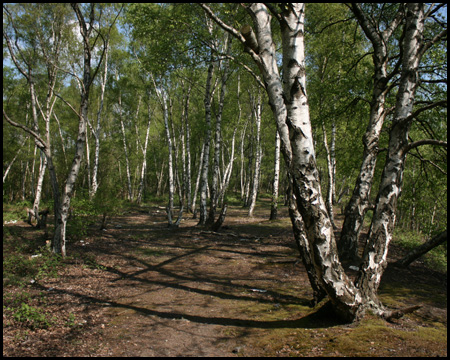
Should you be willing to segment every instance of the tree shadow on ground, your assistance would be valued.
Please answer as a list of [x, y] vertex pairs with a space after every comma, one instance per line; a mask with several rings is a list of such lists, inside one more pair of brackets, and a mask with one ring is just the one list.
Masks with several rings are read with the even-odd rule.
[[157, 317], [161, 319], [176, 320], [186, 320], [200, 324], [207, 324], [248, 328], [271, 329], [320, 328], [327, 328], [345, 324], [335, 316], [329, 303], [326, 303], [316, 311], [303, 317], [297, 319], [281, 320], [256, 320], [226, 317], [211, 317], [195, 315], [172, 311], [165, 312], [129, 304], [124, 304], [109, 300], [108, 301], [91, 296], [82, 294], [69, 290], [51, 289], [39, 284], [34, 285], [42, 291], [52, 291], [61, 294], [65, 294], [87, 301], [92, 305], [96, 305], [111, 308], [119, 308], [131, 310], [141, 315]]

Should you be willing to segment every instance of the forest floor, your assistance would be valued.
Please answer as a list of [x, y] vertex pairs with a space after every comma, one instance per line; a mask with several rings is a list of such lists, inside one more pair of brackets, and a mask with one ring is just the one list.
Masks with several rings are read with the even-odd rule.
[[[307, 356], [447, 356], [447, 275], [436, 273], [417, 260], [407, 270], [388, 266], [382, 280], [379, 296], [388, 307], [399, 308], [420, 304], [419, 310], [391, 323], [369, 315], [359, 322], [351, 324], [341, 324], [321, 302], [315, 309], [308, 306], [312, 293], [305, 271], [298, 257], [286, 208], [280, 209], [280, 220], [268, 221], [268, 207], [257, 210], [254, 218], [247, 218], [245, 209], [231, 206], [223, 227], [218, 234], [196, 226], [196, 220], [186, 218], [178, 228], [168, 228], [164, 209], [156, 206], [130, 208], [125, 214], [114, 217], [105, 231], [98, 230], [100, 221], [68, 244], [68, 257], [57, 264], [53, 276], [36, 276], [19, 285], [10, 278], [3, 279], [3, 356]], [[44, 233], [21, 221], [4, 226], [4, 261], [14, 251], [23, 250], [31, 243], [45, 244]], [[394, 245], [390, 248], [389, 261], [394, 261], [405, 253]], [[47, 272], [54, 268], [52, 262], [42, 262]], [[357, 274], [349, 269], [350, 276]]]

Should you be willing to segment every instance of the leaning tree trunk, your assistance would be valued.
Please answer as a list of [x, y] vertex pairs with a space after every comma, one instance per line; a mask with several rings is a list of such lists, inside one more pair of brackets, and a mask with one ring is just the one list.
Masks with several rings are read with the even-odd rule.
[[275, 117], [282, 144], [281, 149], [291, 178], [297, 209], [303, 221], [308, 246], [303, 246], [303, 252], [310, 261], [313, 267], [321, 288], [325, 290], [330, 299], [337, 314], [350, 322], [360, 315], [361, 303], [359, 292], [345, 273], [338, 259], [333, 230], [321, 192], [319, 174], [317, 170], [305, 83], [304, 37], [304, 4], [292, 4], [280, 15], [283, 49], [283, 84], [279, 75], [276, 57], [270, 26], [271, 17], [265, 5], [258, 3], [250, 5], [250, 10], [256, 30], [258, 48], [249, 50], [261, 70], [265, 81], [270, 104]]
[[447, 241], [447, 229], [432, 238], [421, 245], [413, 249], [405, 256], [393, 264], [399, 267], [405, 267], [409, 266], [412, 262], [416, 260], [434, 248]]
[[364, 260], [355, 284], [360, 288], [366, 302], [373, 305], [376, 312], [383, 316], [389, 316], [389, 312], [384, 309], [377, 299], [377, 292], [383, 272], [387, 264], [388, 247], [392, 238], [396, 217], [397, 202], [401, 192], [409, 129], [412, 121], [411, 115], [416, 91], [419, 81], [419, 75], [418, 70], [423, 48], [422, 44], [424, 23], [424, 5], [417, 3], [408, 3], [403, 48], [402, 68], [399, 89], [397, 95], [393, 122], [389, 136], [389, 145], [382, 177], [376, 202], [376, 206], [364, 253]]
[[385, 100], [388, 89], [388, 83], [389, 79], [395, 72], [388, 74], [387, 69], [389, 59], [388, 54], [387, 44], [390, 37], [399, 24], [402, 18], [401, 9], [390, 25], [381, 33], [372, 20], [365, 14], [360, 5], [356, 3], [352, 5], [352, 9], [360, 25], [373, 46], [374, 79], [372, 95], [372, 99], [370, 105], [370, 118], [363, 139], [364, 151], [360, 170], [351, 198], [345, 209], [345, 219], [343, 224], [339, 246], [339, 255], [341, 260], [352, 259], [358, 258], [358, 238], [364, 222], [364, 218], [371, 205], [369, 200], [378, 153], [378, 144], [380, 135], [386, 115], [385, 104]]

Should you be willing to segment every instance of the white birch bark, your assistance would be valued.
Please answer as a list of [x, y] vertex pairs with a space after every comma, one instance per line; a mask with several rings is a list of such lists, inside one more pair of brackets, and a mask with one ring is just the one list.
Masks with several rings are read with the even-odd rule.
[[328, 145], [327, 134], [324, 122], [322, 122], [323, 138], [323, 142], [326, 153], [327, 163], [328, 180], [328, 184], [326, 200], [326, 205], [328, 213], [333, 229], [337, 228], [334, 222], [333, 203], [333, 187], [334, 179], [333, 170], [333, 166], [330, 149]]
[[[246, 45], [246, 50], [253, 58], [262, 73], [282, 144], [282, 151], [291, 179], [297, 209], [304, 227], [304, 231], [308, 245], [301, 249], [313, 267], [308, 268], [320, 283], [320, 287], [326, 291], [337, 314], [350, 322], [362, 314], [361, 297], [358, 290], [346, 275], [338, 259], [333, 231], [321, 193], [319, 178], [316, 166], [314, 149], [305, 84], [305, 71], [303, 38], [304, 24], [304, 4], [281, 4], [282, 10], [279, 14], [274, 6], [254, 3], [246, 7], [253, 21], [257, 44], [256, 48], [234, 29], [223, 23], [205, 4], [201, 5], [214, 20], [226, 30], [232, 33]], [[283, 83], [279, 74], [275, 47], [271, 31], [271, 16], [267, 7], [270, 6], [270, 12], [276, 16], [281, 26], [283, 49]]]
[[195, 210], [196, 205], [196, 201], [199, 187], [202, 170], [205, 145], [203, 142], [201, 153], [200, 151], [199, 166], [194, 189], [194, 193], [192, 198], [191, 211], [193, 214], [193, 218], [196, 218], [196, 208]]
[[363, 156], [359, 174], [350, 200], [345, 209], [345, 218], [339, 245], [339, 253], [341, 260], [358, 258], [358, 240], [365, 216], [371, 204], [369, 201], [378, 152], [378, 144], [381, 131], [386, 116], [385, 101], [389, 86], [389, 79], [397, 72], [394, 70], [389, 74], [387, 69], [388, 65], [389, 57], [387, 45], [390, 37], [402, 20], [402, 10], [398, 11], [397, 15], [384, 31], [380, 32], [374, 19], [369, 17], [362, 9], [360, 4], [352, 3], [352, 9], [364, 32], [371, 42], [373, 47], [374, 79], [369, 121], [363, 140], [364, 147]]
[[[149, 98], [148, 107], [148, 120], [145, 139], [143, 148], [141, 148], [143, 156], [143, 158], [141, 170], [140, 180], [137, 197], [137, 202], [139, 205], [142, 201], [144, 190], [144, 183], [147, 166], [147, 154], [148, 142], [150, 130], [151, 120], [151, 115], [150, 100]], [[149, 97], [150, 99], [150, 94]]]
[[253, 110], [253, 115], [255, 119], [256, 129], [256, 147], [255, 164], [252, 189], [249, 198], [249, 205], [248, 216], [252, 218], [253, 213], [256, 203], [257, 194], [259, 186], [259, 180], [261, 161], [261, 146], [260, 141], [261, 119], [261, 94], [258, 94], [257, 99], [254, 99]]
[[186, 159], [185, 186], [185, 190], [187, 202], [187, 207], [188, 211], [192, 211], [192, 191], [191, 180], [192, 182], [191, 175], [191, 152], [190, 137], [189, 114], [189, 107], [190, 99], [191, 85], [190, 83], [188, 88], [186, 97], [184, 114], [185, 114], [184, 120], [185, 132], [184, 130], [185, 137]]
[[[218, 108], [216, 118], [215, 140], [214, 145], [214, 156], [212, 180], [210, 191], [211, 193], [211, 200], [209, 213], [207, 221], [209, 224], [213, 224], [215, 220], [215, 214], [219, 197], [219, 175], [220, 157], [222, 150], [222, 138], [221, 133], [222, 115], [227, 87], [226, 86], [228, 78], [229, 66], [228, 61], [224, 60], [223, 65], [223, 71], [221, 85]], [[229, 54], [231, 47], [231, 42], [227, 33], [225, 37], [225, 41], [226, 53]]]
[[401, 192], [404, 166], [406, 155], [405, 149], [408, 144], [408, 134], [412, 120], [410, 116], [412, 112], [416, 90], [419, 83], [419, 75], [418, 71], [420, 62], [424, 49], [423, 42], [424, 18], [424, 3], [408, 3], [404, 38], [403, 43], [403, 53], [401, 77], [394, 113], [394, 118], [389, 137], [389, 146], [376, 203], [373, 219], [369, 232], [368, 241], [364, 250], [364, 260], [361, 266], [359, 275], [356, 281], [357, 286], [361, 288], [366, 299], [374, 303], [380, 313], [385, 311], [376, 296], [383, 272], [387, 264], [388, 247], [392, 238], [396, 217], [397, 202]]
[[[121, 132], [122, 136], [122, 140], [124, 152], [126, 165], [127, 185], [128, 192], [127, 196], [130, 201], [132, 200], [132, 188], [130, 170], [129, 158], [128, 153], [128, 149], [127, 145], [125, 128], [123, 120], [123, 113], [121, 99], [121, 92], [119, 91], [118, 103], [119, 117]], [[116, 81], [118, 78], [118, 74], [116, 71]]]
[[277, 211], [278, 207], [277, 206], [279, 191], [279, 187], [280, 165], [280, 137], [277, 130], [276, 132], [275, 145], [274, 171], [273, 185], [272, 192], [272, 198], [271, 211], [270, 215], [269, 220], [277, 220]]
[[172, 139], [170, 133], [168, 121], [169, 115], [167, 103], [167, 95], [165, 91], [160, 91], [159, 95], [161, 99], [163, 108], [163, 112], [165, 131], [168, 144], [168, 170], [169, 192], [169, 197], [167, 210], [169, 226], [172, 225], [172, 215], [174, 200], [174, 181], [173, 162], [173, 158]]
[[100, 147], [100, 141], [101, 119], [102, 112], [104, 104], [104, 97], [106, 86], [107, 77], [108, 71], [109, 47], [109, 36], [108, 36], [105, 43], [104, 65], [103, 72], [101, 76], [100, 99], [100, 104], [99, 109], [97, 113], [97, 120], [95, 130], [91, 128], [91, 131], [93, 135], [95, 140], [94, 155], [94, 159], [92, 175], [92, 180], [90, 196], [92, 198], [96, 194], [99, 185], [98, 180], [99, 159]]
[[219, 198], [219, 202], [223, 205], [224, 196], [229, 185], [233, 168], [234, 159], [235, 147], [235, 138], [237, 130], [237, 128], [235, 128], [232, 138], [231, 151], [229, 162], [224, 172], [223, 180], [221, 186]]
[[211, 86], [214, 68], [214, 64], [211, 55], [210, 63], [208, 69], [206, 84], [205, 95], [204, 99], [205, 111], [206, 133], [204, 143], [204, 150], [200, 183], [200, 204], [199, 225], [202, 225], [206, 224], [207, 218], [207, 194], [208, 182], [209, 162], [209, 158], [211, 135], [211, 105], [212, 93]]

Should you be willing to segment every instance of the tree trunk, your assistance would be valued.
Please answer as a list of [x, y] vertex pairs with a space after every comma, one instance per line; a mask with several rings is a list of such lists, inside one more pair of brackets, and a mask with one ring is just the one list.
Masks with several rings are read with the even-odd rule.
[[256, 127], [256, 148], [255, 165], [253, 177], [253, 184], [250, 196], [249, 197], [249, 205], [248, 216], [251, 217], [253, 216], [253, 212], [256, 204], [256, 200], [259, 186], [259, 179], [261, 163], [261, 148], [260, 139], [261, 117], [261, 94], [258, 94], [258, 98], [253, 100], [253, 115], [255, 119]]
[[[83, 47], [84, 45], [83, 56], [84, 60], [83, 65], [83, 82], [80, 105], [78, 134], [75, 146], [75, 155], [65, 184], [63, 193], [61, 197], [61, 201], [58, 204], [55, 196], [55, 233], [51, 244], [53, 252], [61, 254], [64, 258], [66, 255], [66, 229], [68, 213], [70, 206], [70, 201], [73, 194], [74, 187], [81, 165], [86, 139], [89, 98], [90, 89], [93, 79], [91, 75], [91, 52], [90, 37], [93, 27], [88, 26], [80, 9], [78, 4], [71, 4], [76, 14], [80, 27], [80, 32], [83, 39]], [[50, 156], [48, 163], [54, 195], [58, 194], [57, 181], [54, 171], [53, 163]], [[93, 24], [94, 11], [91, 11], [88, 23]]]
[[104, 97], [106, 85], [108, 70], [109, 41], [109, 37], [108, 35], [105, 45], [104, 65], [104, 69], [103, 74], [101, 80], [100, 105], [97, 114], [97, 121], [95, 130], [91, 129], [93, 135], [95, 140], [94, 159], [93, 169], [92, 174], [92, 181], [90, 197], [91, 199], [96, 193], [99, 185], [98, 182], [99, 155], [100, 143], [101, 116], [103, 108], [104, 102]]
[[235, 137], [237, 130], [237, 128], [235, 128], [232, 139], [231, 150], [230, 159], [228, 164], [225, 170], [219, 196], [220, 203], [223, 207], [223, 202], [226, 191], [229, 185], [233, 168], [234, 159], [235, 147]]
[[185, 182], [185, 190], [187, 202], [187, 207], [188, 211], [191, 211], [192, 205], [192, 188], [191, 183], [192, 179], [191, 170], [191, 152], [190, 137], [189, 114], [189, 105], [190, 99], [191, 85], [190, 83], [186, 97], [184, 112], [184, 121], [185, 131], [184, 130], [185, 136], [186, 160]]
[[[169, 198], [167, 210], [168, 214], [168, 218], [169, 226], [173, 225], [172, 224], [172, 214], [174, 203], [174, 182], [173, 159], [173, 150], [172, 141], [170, 133], [168, 121], [169, 115], [167, 104], [167, 95], [165, 91], [160, 91], [159, 95], [163, 109], [164, 124], [165, 128], [166, 137], [168, 144], [168, 170], [169, 192]], [[156, 91], [158, 92], [158, 88]]]
[[[130, 168], [128, 152], [126, 137], [125, 129], [123, 119], [122, 109], [121, 98], [121, 93], [119, 90], [119, 96], [118, 100], [119, 108], [119, 117], [122, 136], [122, 140], [125, 158], [126, 166], [127, 183], [128, 195], [128, 200], [132, 201], [132, 186], [131, 181]], [[116, 74], [116, 79], [117, 77], [117, 72]]]
[[[39, 213], [39, 207], [41, 198], [43, 182], [45, 173], [47, 168], [47, 159], [45, 155], [41, 150], [40, 152], [41, 164], [39, 170], [38, 180], [36, 186], [35, 197], [32, 210], [33, 210], [33, 215], [36, 220], [36, 221], [38, 225], [40, 220]], [[31, 224], [31, 219], [29, 219], [30, 221], [30, 226]]]
[[315, 156], [305, 83], [304, 37], [304, 4], [292, 4], [283, 7], [284, 11], [278, 15], [282, 32], [283, 56], [283, 83], [278, 71], [275, 46], [272, 39], [270, 24], [271, 17], [265, 4], [255, 3], [248, 7], [255, 26], [259, 49], [259, 54], [251, 53], [263, 74], [269, 99], [275, 118], [282, 145], [281, 149], [291, 178], [297, 208], [303, 222], [308, 246], [303, 246], [303, 252], [313, 265], [321, 288], [325, 290], [330, 299], [337, 314], [350, 322], [361, 315], [361, 300], [358, 290], [346, 275], [337, 257], [337, 250], [332, 227], [321, 193], [319, 175], [316, 167]]
[[352, 10], [364, 32], [371, 42], [373, 47], [374, 79], [369, 122], [363, 140], [364, 148], [363, 159], [351, 198], [345, 209], [345, 219], [343, 224], [339, 246], [339, 255], [341, 260], [358, 258], [358, 238], [364, 222], [364, 218], [371, 205], [369, 201], [378, 152], [378, 144], [379, 138], [386, 114], [385, 105], [385, 100], [388, 89], [388, 81], [396, 72], [388, 74], [387, 69], [389, 59], [387, 45], [389, 39], [393, 32], [397, 28], [402, 18], [401, 9], [390, 25], [380, 34], [377, 24], [364, 12], [359, 4], [352, 4]]
[[197, 211], [195, 210], [197, 196], [199, 187], [202, 170], [205, 145], [203, 142], [201, 153], [200, 151], [199, 166], [199, 167], [195, 184], [193, 197], [192, 199], [191, 212], [193, 213], [193, 217], [195, 220]]
[[269, 220], [277, 220], [277, 205], [279, 190], [280, 165], [280, 137], [278, 131], [276, 131], [275, 148], [274, 171], [273, 185], [272, 194], [272, 198], [271, 211]]
[[[222, 150], [221, 124], [222, 120], [222, 116], [226, 92], [226, 86], [228, 78], [229, 66], [228, 61], [223, 61], [223, 72], [220, 92], [220, 96], [216, 118], [215, 142], [214, 145], [214, 158], [212, 182], [210, 190], [211, 192], [211, 201], [207, 223], [213, 224], [215, 220], [215, 214], [219, 196], [219, 169], [220, 157]], [[231, 42], [228, 34], [226, 34], [225, 41], [226, 53], [229, 54], [231, 47]]]
[[209, 163], [209, 159], [211, 132], [211, 102], [212, 96], [211, 85], [214, 67], [212, 56], [211, 55], [210, 63], [208, 69], [206, 84], [204, 103], [205, 107], [205, 111], [206, 133], [204, 143], [204, 153], [203, 158], [201, 175], [200, 182], [200, 210], [199, 221], [198, 225], [202, 225], [206, 224], [207, 218], [207, 193], [208, 181]]
[[323, 137], [323, 141], [326, 153], [327, 163], [328, 181], [326, 201], [326, 205], [328, 213], [333, 229], [337, 229], [337, 228], [334, 222], [333, 203], [333, 187], [334, 181], [333, 168], [333, 164], [330, 150], [328, 145], [327, 134], [324, 122], [322, 122]]
[[416, 91], [419, 81], [418, 69], [423, 50], [424, 4], [408, 3], [405, 30], [403, 42], [403, 49], [402, 68], [399, 89], [397, 95], [393, 122], [389, 136], [389, 146], [384, 167], [372, 222], [369, 232], [368, 241], [364, 250], [364, 259], [356, 283], [361, 290], [366, 302], [372, 302], [376, 304], [376, 312], [383, 316], [389, 313], [378, 303], [376, 295], [387, 261], [388, 246], [392, 238], [396, 217], [397, 202], [401, 192], [404, 167], [406, 155], [405, 149], [408, 143], [408, 135], [411, 122], [411, 115]]
[[146, 173], [147, 165], [147, 151], [149, 135], [150, 130], [151, 118], [150, 98], [150, 94], [149, 93], [148, 112], [148, 120], [146, 134], [144, 143], [144, 147], [140, 150], [142, 150], [143, 158], [140, 179], [140, 181], [138, 189], [137, 199], [136, 200], [139, 205], [142, 201], [144, 190], [144, 182]]

